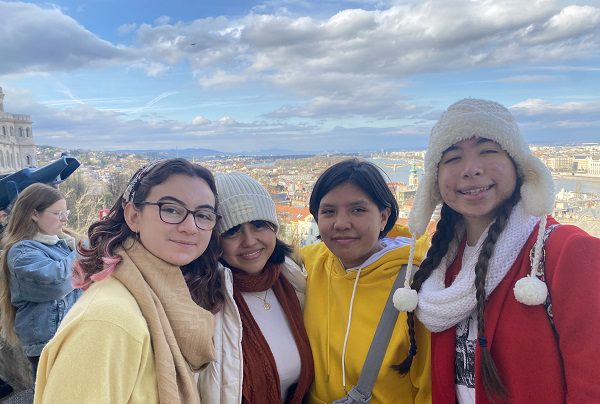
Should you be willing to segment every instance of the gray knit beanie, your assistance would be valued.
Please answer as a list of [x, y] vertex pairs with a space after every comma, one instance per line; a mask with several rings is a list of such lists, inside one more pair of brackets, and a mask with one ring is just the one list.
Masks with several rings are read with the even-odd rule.
[[219, 203], [218, 206], [218, 213], [222, 216], [217, 225], [217, 231], [219, 235], [236, 226], [250, 221], [263, 220], [272, 223], [275, 227], [275, 233], [279, 227], [276, 213], [275, 204], [267, 190], [257, 181], [246, 174], [238, 172], [232, 172], [230, 173], [219, 173], [215, 174], [215, 179]]

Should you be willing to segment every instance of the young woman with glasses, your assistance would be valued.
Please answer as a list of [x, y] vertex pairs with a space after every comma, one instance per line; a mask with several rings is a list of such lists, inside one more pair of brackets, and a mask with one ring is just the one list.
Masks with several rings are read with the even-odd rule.
[[209, 403], [301, 403], [313, 380], [313, 366], [312, 357], [302, 318], [301, 302], [305, 285], [305, 275], [290, 257], [292, 248], [277, 238], [278, 224], [274, 202], [265, 188], [257, 181], [244, 173], [216, 174], [216, 182], [219, 198], [219, 212], [222, 216], [217, 228], [221, 243], [222, 252], [220, 269], [226, 302], [216, 315], [215, 342], [216, 360], [200, 372], [199, 390], [203, 401]]
[[55, 333], [62, 319], [82, 292], [71, 285], [72, 265], [76, 255], [74, 238], [66, 233], [64, 228], [69, 214], [66, 201], [58, 190], [45, 184], [37, 183], [29, 186], [16, 198], [2, 241], [4, 252], [1, 259], [0, 292], [0, 315], [2, 335], [9, 343], [16, 344], [19, 340], [32, 366], [34, 380], [40, 353], [45, 345]]
[[75, 282], [87, 290], [68, 315], [54, 338], [41, 354], [35, 403], [83, 402], [140, 403], [199, 403], [200, 399], [192, 374], [214, 358], [213, 342], [214, 318], [210, 311], [218, 309], [223, 301], [217, 269], [218, 250], [217, 239], [213, 231], [218, 219], [216, 212], [216, 190], [212, 174], [207, 169], [183, 159], [169, 159], [148, 164], [134, 175], [125, 191], [104, 220], [94, 223], [89, 230], [90, 248], [80, 248], [81, 257], [75, 265]]

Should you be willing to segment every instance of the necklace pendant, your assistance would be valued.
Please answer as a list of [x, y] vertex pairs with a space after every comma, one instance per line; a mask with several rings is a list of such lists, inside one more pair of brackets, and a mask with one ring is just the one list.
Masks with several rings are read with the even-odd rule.
[[264, 309], [268, 311], [269, 310], [271, 309], [271, 304], [265, 301], [263, 305]]

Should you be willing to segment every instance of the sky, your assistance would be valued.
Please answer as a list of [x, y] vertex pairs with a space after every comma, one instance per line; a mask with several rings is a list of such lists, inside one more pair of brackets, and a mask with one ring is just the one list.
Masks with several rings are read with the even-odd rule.
[[567, 144], [600, 141], [600, 0], [431, 0], [427, 1], [331, 0], [228, 1], [224, 0], [83, 0], [18, 2], [0, 0], [0, 85], [5, 93], [4, 111], [32, 115], [35, 144], [90, 150], [203, 148], [233, 153], [293, 151], [314, 153], [395, 150], [425, 148], [430, 129], [448, 105], [465, 97], [483, 98], [497, 101], [511, 109], [527, 141], [533, 144]]

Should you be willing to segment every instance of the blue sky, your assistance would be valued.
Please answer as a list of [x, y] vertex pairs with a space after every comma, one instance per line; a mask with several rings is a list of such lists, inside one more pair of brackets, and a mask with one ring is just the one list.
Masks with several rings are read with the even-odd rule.
[[36, 144], [68, 148], [123, 149], [207, 148], [228, 152], [252, 152], [270, 150], [322, 152], [424, 148], [431, 128], [445, 107], [464, 97], [488, 98], [510, 107], [528, 142], [557, 144], [600, 141], [600, 1], [520, 0], [347, 1], [211, 1], [207, 0], [133, 1], [93, 0], [45, 2], [0, 1], [0, 85], [5, 92], [5, 112], [31, 114]]

